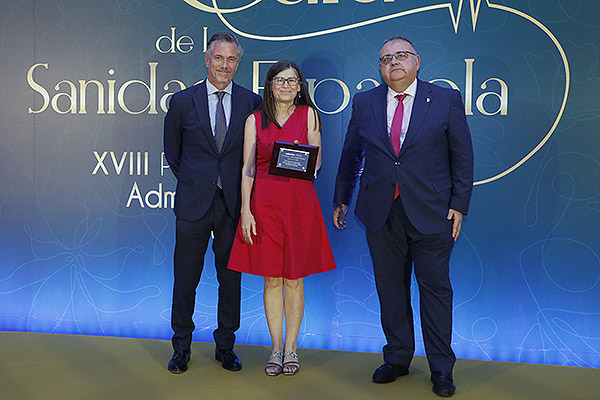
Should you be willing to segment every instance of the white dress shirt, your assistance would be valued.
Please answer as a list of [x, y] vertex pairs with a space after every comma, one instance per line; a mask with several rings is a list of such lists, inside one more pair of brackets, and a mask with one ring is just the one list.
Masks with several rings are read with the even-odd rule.
[[402, 125], [401, 136], [401, 146], [406, 134], [409, 124], [417, 88], [417, 80], [415, 79], [404, 92], [398, 93], [388, 87], [387, 98], [387, 129], [388, 137], [390, 134], [392, 122], [398, 104], [398, 100], [394, 96], [405, 94], [407, 95], [403, 101], [404, 108]]
[[[215, 127], [216, 121], [215, 119], [216, 109], [218, 102], [218, 97], [216, 93], [221, 91], [213, 85], [207, 78], [206, 81], [208, 100], [209, 115], [212, 129], [214, 136], [215, 134]], [[229, 127], [230, 118], [231, 114], [231, 101], [232, 87], [233, 83], [231, 81], [228, 86], [223, 90], [227, 94], [223, 96], [223, 103], [224, 111], [227, 123], [227, 127]]]

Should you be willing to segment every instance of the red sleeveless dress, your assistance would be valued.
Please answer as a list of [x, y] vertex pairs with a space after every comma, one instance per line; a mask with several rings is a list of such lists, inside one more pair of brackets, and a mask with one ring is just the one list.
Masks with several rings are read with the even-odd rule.
[[250, 205], [257, 226], [257, 236], [253, 236], [253, 246], [246, 243], [241, 232], [241, 220], [237, 230], [229, 260], [228, 269], [268, 277], [283, 277], [287, 279], [297, 279], [313, 274], [335, 269], [335, 264], [318, 199], [312, 182], [304, 180], [273, 175], [268, 174], [274, 141], [293, 142], [297, 139], [300, 144], [307, 144], [307, 124], [308, 106], [299, 106], [288, 119], [281, 129], [271, 122], [266, 130], [261, 129], [262, 111], [254, 112], [257, 132], [256, 143], [256, 171]]

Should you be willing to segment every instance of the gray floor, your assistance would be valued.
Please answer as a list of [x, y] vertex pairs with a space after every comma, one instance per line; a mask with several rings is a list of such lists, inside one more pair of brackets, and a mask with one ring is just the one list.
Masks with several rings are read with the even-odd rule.
[[[440, 399], [432, 393], [426, 361], [423, 357], [415, 357], [409, 375], [389, 384], [373, 384], [370, 379], [372, 372], [381, 362], [381, 354], [376, 354], [300, 349], [301, 370], [297, 376], [268, 377], [262, 372], [270, 349], [259, 346], [237, 346], [236, 351], [242, 360], [244, 367], [241, 372], [227, 372], [213, 359], [214, 344], [194, 342], [189, 372], [179, 375], [167, 373], [166, 366], [171, 355], [170, 341], [5, 332], [0, 332], [0, 399], [79, 399], [257, 399]], [[454, 399], [492, 400], [497, 399], [600, 399], [597, 390], [599, 371], [594, 369], [465, 360], [458, 360], [454, 373], [457, 390]]]

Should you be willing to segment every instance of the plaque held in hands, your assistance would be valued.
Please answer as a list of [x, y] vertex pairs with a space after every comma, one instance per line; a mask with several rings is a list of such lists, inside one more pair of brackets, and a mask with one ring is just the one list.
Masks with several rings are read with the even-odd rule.
[[270, 174], [313, 181], [315, 175], [315, 169], [319, 148], [315, 146], [290, 143], [289, 142], [275, 141], [272, 154], [269, 172]]

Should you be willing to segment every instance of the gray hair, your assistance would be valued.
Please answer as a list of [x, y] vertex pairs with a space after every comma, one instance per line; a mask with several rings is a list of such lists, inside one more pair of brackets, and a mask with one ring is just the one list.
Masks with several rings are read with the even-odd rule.
[[206, 53], [209, 57], [214, 48], [215, 42], [220, 41], [233, 43], [237, 46], [238, 59], [241, 59], [244, 50], [240, 44], [235, 36], [228, 32], [217, 32], [208, 40]]
[[390, 42], [396, 41], [399, 40], [404, 41], [411, 45], [416, 52], [416, 49], [412, 42], [408, 39], [404, 37], [400, 36], [393, 36], [388, 38], [383, 42], [383, 43], [381, 47], [383, 48], [384, 46]]

